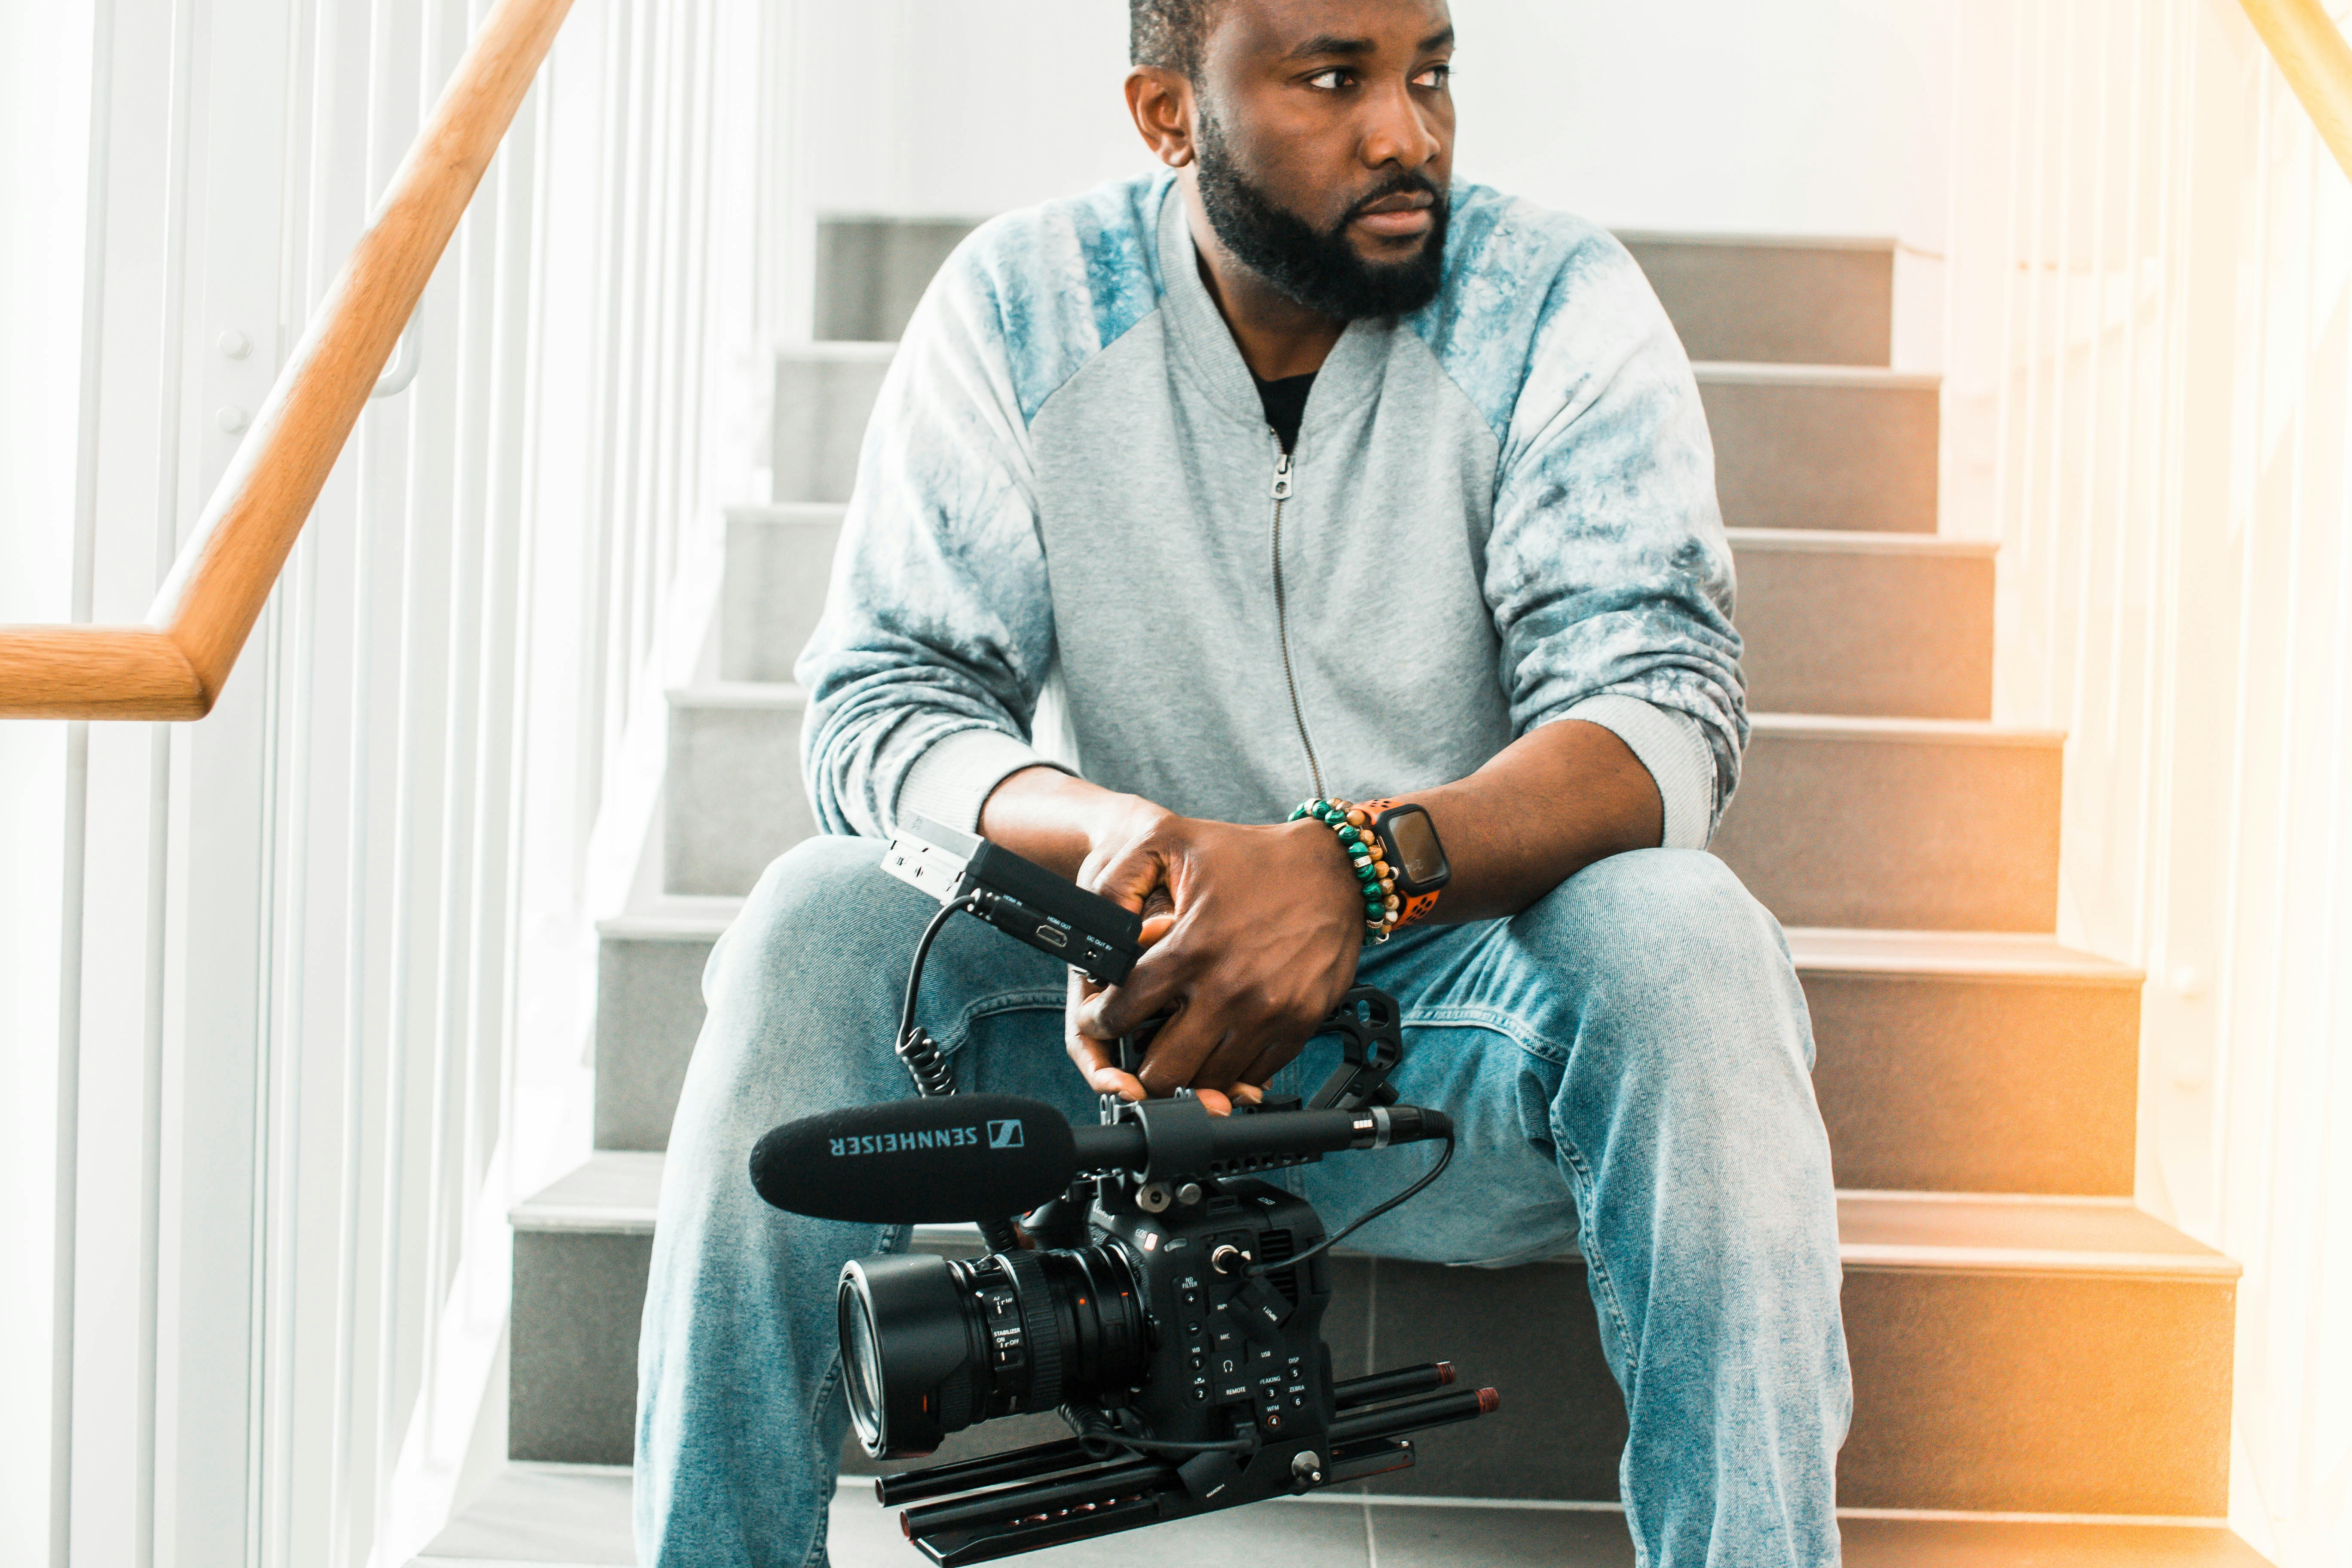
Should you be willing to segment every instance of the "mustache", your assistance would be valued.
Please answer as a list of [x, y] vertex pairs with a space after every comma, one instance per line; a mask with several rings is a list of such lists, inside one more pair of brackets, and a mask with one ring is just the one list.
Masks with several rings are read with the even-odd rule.
[[1397, 195], [1426, 194], [1431, 197], [1433, 209], [1442, 210], [1446, 205], [1447, 195], [1426, 175], [1416, 172], [1398, 171], [1387, 176], [1351, 204], [1332, 229], [1337, 232], [1360, 216], [1373, 204]]

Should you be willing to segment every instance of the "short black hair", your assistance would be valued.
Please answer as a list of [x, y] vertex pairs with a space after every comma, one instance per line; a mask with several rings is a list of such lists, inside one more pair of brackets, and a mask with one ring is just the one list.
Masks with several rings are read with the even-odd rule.
[[1189, 79], [1197, 79], [1214, 0], [1130, 0], [1130, 65], [1154, 67], [1178, 71]]

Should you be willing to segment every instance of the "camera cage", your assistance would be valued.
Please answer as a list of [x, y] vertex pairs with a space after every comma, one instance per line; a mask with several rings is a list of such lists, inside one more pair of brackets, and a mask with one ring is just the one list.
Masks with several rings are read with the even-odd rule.
[[[1412, 1433], [1492, 1413], [1499, 1400], [1493, 1388], [1454, 1389], [1452, 1363], [1437, 1362], [1334, 1382], [1318, 1323], [1328, 1294], [1320, 1256], [1346, 1236], [1423, 1190], [1451, 1162], [1453, 1137], [1426, 1173], [1337, 1233], [1325, 1234], [1310, 1205], [1258, 1179], [1264, 1173], [1320, 1160], [1320, 1152], [1272, 1145], [1244, 1155], [1215, 1156], [1208, 1110], [1186, 1090], [1169, 1100], [1101, 1099], [1103, 1123], [1134, 1122], [1145, 1135], [1142, 1168], [1082, 1173], [1067, 1192], [1023, 1217], [982, 1225], [992, 1259], [1029, 1247], [1067, 1255], [1137, 1235], [1145, 1252], [1175, 1224], [1210, 1230], [1217, 1209], [1290, 1214], [1288, 1235], [1307, 1227], [1315, 1239], [1281, 1258], [1255, 1256], [1247, 1243], [1230, 1239], [1187, 1300], [1203, 1310], [1183, 1326], [1194, 1334], [1222, 1312], [1263, 1345], [1284, 1334], [1313, 1353], [1289, 1355], [1290, 1376], [1312, 1382], [1314, 1398], [1297, 1398], [1306, 1423], [1285, 1431], [1236, 1415], [1223, 1404], [1232, 1436], [1166, 1441], [1139, 1424], [1131, 1406], [1060, 1405], [1073, 1437], [989, 1457], [877, 1477], [877, 1501], [899, 1508], [908, 1539], [934, 1563], [968, 1564], [1363, 1479], [1414, 1464]], [[922, 965], [939, 929], [961, 909], [1045, 952], [1069, 945], [1071, 961], [1100, 980], [1132, 964], [1132, 914], [1071, 886], [994, 845], [919, 820], [885, 852], [885, 869], [941, 900], [913, 957], [897, 1047], [922, 1095], [954, 1093], [952, 1068], [914, 1019]], [[1304, 1110], [1357, 1111], [1398, 1104], [1389, 1076], [1404, 1059], [1398, 1004], [1384, 991], [1354, 986], [1317, 1032], [1339, 1036], [1342, 1058]], [[1116, 1065], [1136, 1072], [1164, 1014], [1118, 1041]], [[1294, 1096], [1234, 1105], [1234, 1116], [1277, 1118], [1303, 1108]], [[1039, 934], [1036, 914], [1050, 891], [1054, 930]], [[843, 1273], [845, 1310], [860, 1259]], [[1079, 952], [1111, 955], [1106, 964], [1077, 962]], [[1287, 1275], [1289, 1300], [1269, 1281]]]

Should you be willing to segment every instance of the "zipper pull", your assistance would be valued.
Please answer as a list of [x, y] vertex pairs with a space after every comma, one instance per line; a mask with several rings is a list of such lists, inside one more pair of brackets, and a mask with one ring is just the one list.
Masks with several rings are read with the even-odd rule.
[[1274, 472], [1271, 492], [1272, 499], [1280, 501], [1289, 500], [1292, 489], [1292, 458], [1290, 452], [1285, 451], [1279, 454]]

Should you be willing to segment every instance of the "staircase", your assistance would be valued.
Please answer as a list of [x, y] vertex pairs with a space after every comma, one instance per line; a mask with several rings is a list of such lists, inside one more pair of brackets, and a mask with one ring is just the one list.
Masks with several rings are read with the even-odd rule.
[[[2236, 1266], [2133, 1205], [2139, 974], [2054, 941], [2063, 735], [1991, 722], [1993, 547], [1937, 534], [1937, 384], [1891, 370], [1892, 245], [1626, 235], [1698, 363], [1738, 566], [1755, 740], [1716, 849], [1786, 925], [1819, 1037], [1816, 1085], [1836, 1161], [1856, 1414], [1839, 1474], [1853, 1564], [2255, 1564], [2262, 1561], [2224, 1530]], [[708, 681], [673, 692], [659, 898], [602, 928], [593, 1158], [515, 1211], [509, 1467], [418, 1562], [624, 1563], [638, 1313], [670, 1113], [702, 1015], [698, 979], [711, 943], [763, 865], [814, 826], [796, 780], [802, 700], [790, 668], [817, 615], [861, 431], [900, 322], [962, 225], [859, 219], [824, 226], [817, 321], [834, 340], [782, 354], [777, 365], [774, 500], [729, 515], [726, 574]], [[1501, 1415], [1431, 1436], [1416, 1468], [1348, 1496], [1271, 1505], [1045, 1554], [1059, 1563], [1631, 1563], [1613, 1500], [1624, 1421], [1575, 1257], [1497, 1271], [1343, 1258], [1328, 1331], [1339, 1375], [1444, 1356], [1506, 1394]], [[834, 1511], [837, 1565], [917, 1562], [866, 1490], [848, 1484]], [[964, 1436], [959, 1453], [1034, 1439], [1034, 1424], [1011, 1423]], [[965, 1247], [951, 1229], [918, 1245]]]

